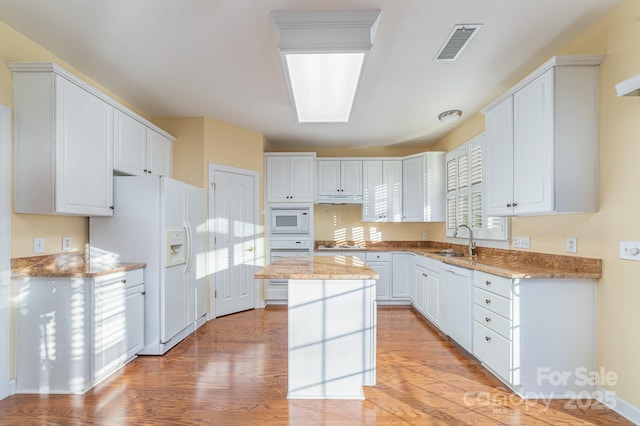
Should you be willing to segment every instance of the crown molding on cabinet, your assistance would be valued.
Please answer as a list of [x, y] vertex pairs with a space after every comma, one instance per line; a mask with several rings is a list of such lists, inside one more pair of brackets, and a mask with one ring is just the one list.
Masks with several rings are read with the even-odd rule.
[[625, 96], [640, 96], [640, 73], [634, 76], [617, 84], [616, 84], [615, 88], [618, 96], [620, 97]]
[[176, 138], [162, 129], [120, 103], [113, 99], [55, 63], [47, 62], [10, 62], [6, 64], [12, 72], [53, 72], [70, 81], [110, 105], [128, 115], [172, 141], [176, 141]]
[[554, 56], [517, 83], [506, 92], [494, 100], [480, 111], [481, 113], [485, 114], [508, 98], [542, 74], [553, 67], [560, 66], [587, 66], [600, 65], [604, 60], [606, 56], [604, 55], [562, 55], [560, 56]]

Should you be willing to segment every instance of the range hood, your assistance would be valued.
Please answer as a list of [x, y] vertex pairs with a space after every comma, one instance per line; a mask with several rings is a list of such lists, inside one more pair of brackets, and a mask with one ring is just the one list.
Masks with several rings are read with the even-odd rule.
[[363, 204], [363, 197], [360, 195], [318, 195], [315, 203], [318, 204]]

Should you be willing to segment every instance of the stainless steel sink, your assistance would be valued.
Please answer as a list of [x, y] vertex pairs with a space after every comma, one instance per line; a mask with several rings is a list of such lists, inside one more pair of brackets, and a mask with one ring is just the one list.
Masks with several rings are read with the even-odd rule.
[[432, 252], [432, 254], [433, 254], [445, 257], [462, 257], [467, 256], [463, 253], [459, 253], [446, 251], [441, 251], [443, 252]]

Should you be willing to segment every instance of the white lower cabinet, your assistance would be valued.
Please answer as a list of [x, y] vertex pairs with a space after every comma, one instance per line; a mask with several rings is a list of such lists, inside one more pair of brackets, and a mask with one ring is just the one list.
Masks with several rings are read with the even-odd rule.
[[65, 394], [82, 394], [100, 380], [113, 372], [135, 357], [135, 353], [143, 347], [144, 319], [144, 297], [143, 268], [131, 271], [115, 273], [94, 278], [48, 278], [34, 277], [13, 279], [14, 291], [17, 297], [14, 307], [16, 346], [16, 393]]
[[414, 307], [427, 319], [439, 328], [441, 327], [441, 306], [439, 262], [423, 256], [416, 256], [415, 271], [415, 287], [416, 287]]
[[379, 277], [376, 283], [376, 301], [388, 301], [391, 297], [391, 271], [390, 252], [366, 252], [366, 256], [365, 258], [366, 264], [379, 274]]
[[414, 274], [415, 262], [414, 255], [410, 253], [391, 253], [392, 265], [391, 298], [393, 300], [410, 302], [412, 282], [414, 279]]
[[595, 372], [595, 310], [596, 296], [595, 279], [509, 279], [474, 270], [474, 305], [473, 354], [500, 379], [521, 396], [527, 398], [553, 397], [558, 398], [574, 398], [581, 392], [593, 392], [596, 386], [583, 378]]
[[123, 278], [121, 274], [112, 275], [96, 278], [94, 284], [94, 380], [98, 380], [109, 374], [135, 356], [138, 351], [143, 348], [144, 338], [144, 295], [143, 270], [140, 269], [129, 273]]

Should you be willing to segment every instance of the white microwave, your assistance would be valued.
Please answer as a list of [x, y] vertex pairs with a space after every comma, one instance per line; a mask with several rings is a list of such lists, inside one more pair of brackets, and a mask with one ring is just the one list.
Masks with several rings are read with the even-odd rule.
[[271, 233], [276, 234], [309, 234], [309, 223], [310, 209], [304, 207], [302, 208], [271, 208]]

